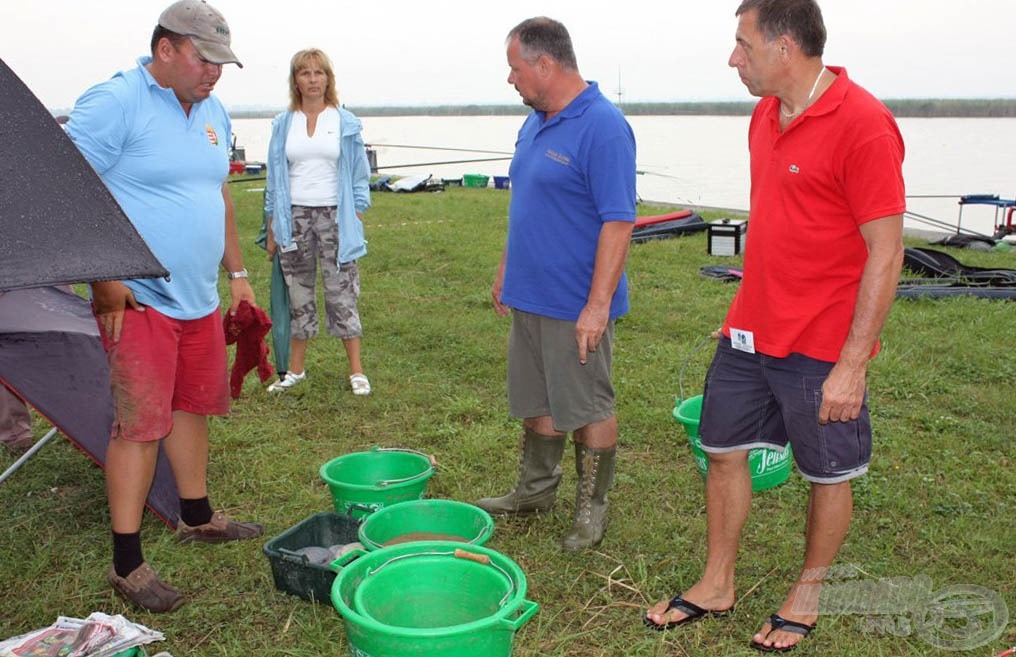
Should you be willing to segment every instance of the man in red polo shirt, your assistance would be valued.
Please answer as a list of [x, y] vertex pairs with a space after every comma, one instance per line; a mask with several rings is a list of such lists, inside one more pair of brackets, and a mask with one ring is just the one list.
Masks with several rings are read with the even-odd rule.
[[811, 483], [802, 569], [780, 609], [766, 620], [749, 645], [763, 652], [790, 651], [814, 629], [818, 614], [818, 588], [845, 538], [852, 513], [851, 479], [866, 473], [871, 451], [871, 424], [866, 402], [866, 367], [879, 348], [878, 338], [891, 306], [903, 259], [902, 226], [905, 198], [902, 168], [904, 145], [896, 123], [884, 105], [849, 79], [845, 69], [823, 65], [826, 31], [816, 0], [744, 0], [735, 14], [740, 18], [730, 62], [751, 94], [761, 97], [750, 122], [751, 202], [743, 281], [725, 320], [721, 340], [707, 376], [700, 432], [709, 463], [706, 490], [708, 553], [703, 577], [684, 593], [650, 608], [645, 623], [660, 630], [729, 611], [735, 600], [734, 565], [752, 494], [747, 450], [757, 447], [783, 449], [790, 443], [800, 474]]

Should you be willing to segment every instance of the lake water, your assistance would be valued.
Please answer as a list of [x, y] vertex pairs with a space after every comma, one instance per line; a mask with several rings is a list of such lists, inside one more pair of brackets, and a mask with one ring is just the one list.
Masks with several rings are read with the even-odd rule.
[[[746, 210], [749, 196], [748, 154], [746, 145], [749, 117], [691, 116], [629, 116], [637, 140], [638, 192], [642, 200]], [[958, 218], [958, 196], [969, 194], [995, 194], [1011, 199], [1016, 191], [1016, 165], [1013, 154], [1016, 143], [1016, 119], [898, 119], [907, 149], [904, 170], [910, 211], [954, 226]], [[460, 162], [488, 158], [510, 157], [522, 116], [442, 117], [363, 117], [365, 140], [376, 149], [380, 173], [396, 175], [430, 174], [438, 178], [460, 178], [464, 173], [506, 177], [509, 161]], [[238, 145], [245, 148], [247, 160], [265, 161], [270, 131], [270, 119], [237, 119], [233, 123]], [[994, 211], [988, 206], [965, 205], [962, 226], [988, 234], [993, 231]], [[931, 229], [928, 224], [908, 218], [907, 227]], [[948, 198], [918, 198], [939, 195]]]

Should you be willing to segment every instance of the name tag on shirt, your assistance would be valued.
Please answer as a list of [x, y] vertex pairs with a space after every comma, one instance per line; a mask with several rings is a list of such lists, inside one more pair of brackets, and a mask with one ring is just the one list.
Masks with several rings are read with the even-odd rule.
[[748, 353], [755, 354], [754, 340], [752, 332], [739, 329], [730, 328], [731, 344], [734, 349]]
[[294, 240], [289, 246], [279, 248], [281, 253], [287, 253], [295, 251], [299, 248], [297, 244]]

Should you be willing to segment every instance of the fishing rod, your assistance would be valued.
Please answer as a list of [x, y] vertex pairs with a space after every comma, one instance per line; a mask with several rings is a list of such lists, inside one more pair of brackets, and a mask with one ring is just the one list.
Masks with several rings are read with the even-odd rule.
[[674, 180], [682, 181], [682, 179], [676, 176], [666, 174], [643, 170], [636, 170], [636, 175], [646, 175], [662, 177]]
[[995, 238], [976, 231], [949, 223], [910, 211], [905, 211], [904, 214], [911, 218], [925, 223], [934, 226], [942, 228], [946, 228], [957, 233], [963, 232], [974, 236], [994, 241]]
[[493, 155], [510, 155], [515, 154], [507, 150], [484, 150], [477, 148], [453, 148], [442, 146], [412, 146], [404, 144], [367, 144], [367, 148], [419, 148], [425, 150], [453, 150], [466, 153], [489, 153]]
[[442, 161], [434, 162], [416, 163], [397, 165], [378, 165], [376, 169], [389, 169], [415, 167], [434, 166], [452, 164], [484, 162], [511, 160], [511, 157], [501, 157], [497, 158], [471, 159], [464, 160]]

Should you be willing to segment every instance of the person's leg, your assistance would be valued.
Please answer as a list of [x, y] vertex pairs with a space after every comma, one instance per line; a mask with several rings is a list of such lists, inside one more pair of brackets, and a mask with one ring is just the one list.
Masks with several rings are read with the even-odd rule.
[[107, 449], [105, 461], [106, 484], [111, 524], [114, 532], [124, 534], [138, 532], [140, 528], [145, 502], [153, 481], [158, 453], [159, 441], [137, 442], [118, 437], [110, 439]]
[[175, 409], [173, 413], [173, 427], [169, 435], [163, 441], [163, 446], [176, 483], [180, 498], [193, 500], [207, 497], [207, 476], [209, 431], [207, 417]]
[[[853, 512], [853, 501], [850, 480], [834, 484], [812, 483], [807, 515], [804, 563], [796, 581], [777, 613], [784, 619], [805, 625], [813, 625], [818, 618], [821, 577], [816, 578], [816, 573], [827, 573], [846, 537]], [[801, 633], [775, 629], [767, 622], [752, 640], [757, 643], [780, 650], [794, 646], [805, 637]]]
[[288, 291], [290, 307], [290, 356], [287, 375], [269, 386], [270, 393], [284, 391], [303, 380], [306, 372], [306, 355], [309, 339], [317, 335], [318, 327], [316, 300], [316, 283], [317, 269], [316, 258], [317, 242], [313, 227], [315, 208], [292, 206], [292, 212], [294, 249], [279, 253], [279, 260]]
[[784, 419], [798, 469], [802, 477], [812, 483], [805, 529], [806, 544], [802, 569], [777, 614], [797, 631], [774, 628], [770, 621], [751, 639], [754, 647], [785, 649], [800, 643], [818, 617], [821, 581], [845, 540], [853, 512], [851, 479], [866, 472], [871, 453], [871, 423], [866, 398], [857, 420], [819, 424], [818, 411], [821, 405], [822, 385], [835, 364], [811, 359], [798, 353], [782, 359], [774, 359], [768, 364], [770, 380], [785, 409]]
[[370, 393], [369, 381], [365, 378], [361, 357], [362, 326], [358, 310], [358, 299], [360, 292], [359, 266], [356, 260], [339, 264], [339, 239], [335, 207], [322, 214], [322, 220], [316, 224], [318, 235], [319, 260], [321, 265], [323, 293], [328, 334], [341, 338], [347, 357], [349, 374], [354, 392], [361, 394]]
[[290, 343], [290, 351], [289, 368], [288, 372], [296, 373], [297, 375], [305, 373], [305, 363], [308, 341], [307, 339], [295, 338], [291, 338]]
[[209, 457], [209, 430], [207, 415], [228, 415], [230, 402], [227, 380], [227, 357], [221, 314], [217, 310], [206, 317], [179, 323], [181, 332], [176, 380], [173, 397], [173, 428], [163, 443], [181, 497], [181, 516], [177, 531], [178, 541], [218, 542], [254, 538], [261, 535], [264, 527], [255, 523], [240, 523], [231, 520], [221, 513], [213, 513], [207, 490], [207, 469]]
[[576, 495], [572, 527], [562, 539], [563, 547], [571, 552], [596, 547], [605, 535], [609, 505], [607, 494], [614, 481], [618, 424], [614, 414], [615, 397], [611, 379], [614, 327], [613, 321], [609, 323], [595, 351], [590, 353], [585, 364], [579, 362], [574, 323], [546, 318], [542, 318], [542, 361], [546, 372], [548, 397], [555, 430], [571, 431], [575, 445]]
[[[699, 430], [708, 461], [705, 489], [707, 535], [706, 562], [700, 579], [673, 599], [661, 601], [649, 609], [645, 617], [647, 623], [659, 629], [699, 617], [708, 612], [722, 612], [731, 608], [735, 601], [735, 567], [738, 548], [751, 503], [751, 475], [748, 463], [748, 453], [751, 448], [786, 444], [786, 436], [773, 395], [766, 380], [761, 355], [733, 350], [729, 339], [721, 338], [707, 374]], [[691, 606], [674, 602], [679, 596]]]
[[363, 373], [363, 368], [360, 355], [361, 339], [359, 336], [354, 338], [347, 338], [342, 340], [349, 365], [349, 371], [350, 375]]
[[609, 505], [607, 494], [613, 483], [616, 462], [617, 424], [616, 417], [612, 416], [579, 428], [572, 433], [575, 446], [575, 464], [577, 477], [575, 510], [572, 527], [562, 540], [563, 548], [572, 551], [578, 551], [594, 547], [602, 541], [606, 528]]
[[[706, 478], [707, 545], [706, 562], [702, 576], [696, 583], [681, 594], [682, 598], [706, 610], [721, 611], [729, 609], [735, 603], [735, 564], [742, 530], [748, 516], [751, 498], [751, 478], [746, 451], [718, 453], [708, 453], [709, 465]], [[680, 609], [670, 609], [670, 600], [664, 600], [651, 607], [646, 615], [649, 620], [660, 626], [685, 620], [690, 614]]]
[[574, 431], [572, 435], [574, 442], [592, 449], [609, 449], [615, 447], [618, 441], [618, 424], [616, 416], [612, 416], [603, 420], [591, 423]]
[[507, 385], [510, 414], [514, 417], [523, 418], [523, 431], [519, 441], [519, 460], [517, 477], [513, 489], [503, 496], [482, 498], [476, 502], [478, 506], [495, 515], [538, 512], [550, 509], [556, 502], [557, 490], [563, 475], [560, 463], [564, 450], [566, 434], [555, 429], [551, 417], [541, 359], [539, 354], [540, 326], [538, 316], [516, 310], [512, 315], [512, 324], [509, 336]]
[[171, 403], [177, 348], [177, 335], [172, 321], [148, 307], [144, 312], [128, 310], [124, 314], [122, 338], [115, 344], [103, 333], [103, 340], [110, 364], [110, 377], [116, 420], [107, 450], [104, 466], [113, 542], [113, 563], [107, 577], [112, 587], [134, 604], [153, 612], [173, 611], [185, 602], [178, 590], [162, 581], [144, 559], [140, 538], [140, 529], [145, 501], [153, 482], [160, 439], [169, 433], [172, 424]]

